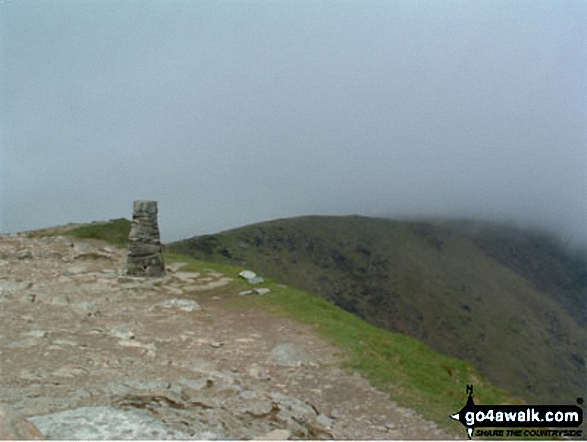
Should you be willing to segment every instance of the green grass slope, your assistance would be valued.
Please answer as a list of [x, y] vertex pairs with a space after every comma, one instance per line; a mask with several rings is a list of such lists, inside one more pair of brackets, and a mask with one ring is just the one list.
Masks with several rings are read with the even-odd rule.
[[493, 383], [529, 401], [545, 403], [572, 403], [585, 389], [585, 328], [578, 324], [550, 294], [536, 289], [536, 285], [486, 252], [467, 235], [427, 223], [410, 223], [354, 216], [350, 217], [304, 217], [272, 221], [217, 234], [193, 238], [168, 245], [167, 250], [214, 262], [241, 265], [288, 285], [317, 295], [366, 320], [374, 326], [401, 333], [420, 340], [436, 351], [469, 361]]
[[[424, 417], [438, 423], [443, 429], [462, 437], [464, 428], [447, 416], [461, 409], [466, 401], [465, 386], [472, 383], [475, 387], [475, 401], [479, 404], [519, 404], [523, 402], [504, 390], [494, 386], [469, 362], [435, 352], [418, 340], [402, 334], [381, 329], [323, 299], [303, 291], [278, 283], [266, 278], [261, 287], [270, 288], [270, 293], [263, 296], [237, 296], [240, 291], [250, 289], [251, 285], [238, 277], [228, 286], [221, 289], [223, 295], [233, 295], [229, 307], [234, 308], [260, 308], [313, 326], [317, 333], [343, 351], [344, 368], [361, 374], [380, 390], [389, 393], [391, 398], [401, 405], [414, 409]], [[166, 252], [164, 258], [168, 262], [184, 262], [188, 264], [182, 271], [201, 271], [207, 267], [234, 277], [245, 268], [197, 260], [184, 255]]]
[[125, 218], [121, 218], [103, 222], [95, 222], [87, 224], [82, 224], [71, 227], [66, 226], [59, 228], [40, 229], [29, 233], [30, 236], [45, 236], [66, 235], [81, 239], [92, 239], [103, 240], [119, 247], [126, 247], [128, 242], [128, 238], [131, 226], [131, 222]]

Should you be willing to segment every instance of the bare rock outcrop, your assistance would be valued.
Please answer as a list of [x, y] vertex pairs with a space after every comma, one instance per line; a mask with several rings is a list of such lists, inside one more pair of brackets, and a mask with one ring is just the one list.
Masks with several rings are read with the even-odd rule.
[[[163, 279], [120, 276], [116, 271], [124, 265], [126, 251], [95, 240], [80, 241], [64, 236], [32, 237], [25, 235], [0, 235], [0, 400], [0, 439], [185, 439], [195, 440], [312, 439], [446, 439], [446, 435], [431, 423], [390, 401], [389, 394], [378, 391], [359, 375], [352, 375], [338, 366], [345, 355], [315, 334], [314, 328], [263, 310], [248, 307], [238, 295], [239, 287], [231, 284], [236, 275], [228, 275], [203, 267], [196, 271], [181, 270], [185, 263], [170, 263]], [[32, 258], [18, 259], [22, 250], [30, 250]], [[5, 403], [11, 410], [2, 412]]]

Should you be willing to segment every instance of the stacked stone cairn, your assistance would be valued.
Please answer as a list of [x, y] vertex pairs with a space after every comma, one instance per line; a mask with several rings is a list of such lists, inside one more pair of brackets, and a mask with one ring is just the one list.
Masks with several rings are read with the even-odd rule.
[[127, 260], [125, 266], [124, 273], [129, 276], [144, 277], [164, 277], [165, 271], [157, 219], [157, 201], [145, 201], [139, 200], [133, 202], [133, 218], [129, 235]]

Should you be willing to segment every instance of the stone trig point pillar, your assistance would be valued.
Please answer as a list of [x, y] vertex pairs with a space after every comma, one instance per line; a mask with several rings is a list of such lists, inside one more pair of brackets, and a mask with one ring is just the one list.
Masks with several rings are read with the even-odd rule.
[[127, 260], [125, 266], [124, 273], [130, 276], [145, 277], [164, 277], [165, 271], [157, 219], [157, 201], [148, 201], [138, 200], [133, 202], [133, 218], [129, 235]]

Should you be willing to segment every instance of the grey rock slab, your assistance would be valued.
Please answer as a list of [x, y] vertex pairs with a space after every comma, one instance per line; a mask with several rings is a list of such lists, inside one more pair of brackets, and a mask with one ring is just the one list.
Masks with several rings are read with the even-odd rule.
[[323, 414], [319, 414], [316, 419], [318, 423], [322, 425], [323, 427], [327, 429], [331, 429], [334, 424], [334, 420]]
[[19, 378], [27, 380], [39, 380], [43, 378], [44, 376], [34, 371], [27, 369], [23, 369], [25, 370], [21, 370], [20, 374], [18, 376]]
[[175, 309], [188, 312], [197, 311], [201, 310], [200, 305], [196, 301], [187, 299], [179, 299], [175, 298], [173, 299], [168, 299], [161, 302], [155, 305], [154, 308]]
[[291, 343], [287, 343], [285, 344], [281, 344], [275, 347], [271, 350], [269, 359], [277, 365], [294, 367], [314, 363], [313, 359], [307, 352]]
[[11, 407], [5, 404], [0, 404], [0, 440], [35, 440], [44, 439], [44, 436], [38, 428], [31, 421], [26, 419]]
[[104, 259], [109, 260], [113, 259], [112, 255], [103, 252], [95, 251], [87, 251], [89, 252], [85, 252], [79, 253], [73, 256], [74, 261], [75, 260], [95, 260]]
[[47, 337], [48, 334], [47, 331], [43, 330], [33, 330], [23, 334], [23, 336], [35, 338], [43, 338]]
[[32, 259], [33, 257], [33, 255], [31, 251], [29, 250], [22, 250], [16, 254], [17, 259], [22, 260], [28, 259]]
[[[203, 379], [197, 380], [183, 378], [178, 381], [179, 384], [189, 389], [197, 391], [201, 390], [207, 386], [207, 382]], [[181, 390], [184, 392], [185, 388]]]
[[111, 280], [116, 279], [119, 277], [118, 273], [113, 271], [105, 271], [98, 275], [99, 278]]
[[40, 341], [38, 339], [32, 338], [27, 338], [27, 339], [20, 341], [14, 341], [10, 343], [7, 347], [16, 349], [19, 348], [25, 348], [32, 347], [38, 345]]
[[80, 440], [111, 440], [115, 439], [126, 440], [146, 439], [150, 440], [157, 439], [190, 439], [189, 434], [172, 429], [166, 426], [163, 421], [158, 420], [144, 410], [123, 410], [110, 407], [83, 407], [72, 410], [39, 416], [33, 416], [29, 420], [34, 423], [47, 438], [67, 440], [75, 439]]
[[276, 429], [278, 430], [273, 430], [269, 432], [264, 435], [255, 438], [255, 440], [288, 440], [292, 435], [290, 431], [283, 429]]
[[178, 280], [182, 282], [194, 282], [194, 279], [198, 279], [201, 275], [201, 273], [199, 272], [179, 272], [175, 274], [174, 273], [173, 278]]
[[261, 277], [257, 277], [259, 276], [252, 278], [247, 281], [251, 284], [259, 284], [264, 282], [264, 279]]
[[112, 328], [109, 333], [110, 335], [119, 339], [130, 340], [128, 339], [133, 339], [135, 338], [135, 334], [128, 327], [124, 326], [119, 326]]
[[312, 407], [298, 399], [286, 396], [280, 393], [275, 392], [270, 394], [270, 396], [274, 402], [279, 406], [279, 414], [282, 419], [289, 420], [293, 419], [297, 422], [306, 422], [317, 417], [316, 413]]
[[62, 367], [51, 374], [54, 376], [59, 377], [72, 378], [78, 376], [82, 376], [86, 374], [87, 374], [87, 370], [77, 367]]
[[257, 391], [251, 390], [244, 390], [238, 395], [242, 398], [248, 400], [254, 399], [258, 398], [259, 395], [258, 395]]
[[182, 289], [177, 287], [166, 287], [165, 289], [168, 295], [180, 296], [184, 293]]
[[171, 263], [166, 265], [166, 268], [170, 270], [172, 272], [176, 272], [183, 267], [187, 265], [187, 263], [181, 262], [174, 262], [176, 263]]
[[76, 346], [79, 344], [76, 340], [72, 339], [63, 338], [59, 338], [51, 341], [52, 344], [56, 346]]
[[146, 354], [150, 356], [155, 356], [156, 347], [154, 343], [144, 343], [133, 339], [129, 340], [123, 339], [118, 342], [119, 346], [127, 347], [131, 347], [140, 348], [146, 350]]
[[0, 292], [4, 292], [15, 293], [25, 290], [30, 289], [33, 285], [33, 283], [29, 281], [16, 282], [0, 281]]
[[185, 292], [192, 292], [203, 291], [212, 289], [224, 286], [228, 284], [232, 281], [232, 278], [225, 277], [218, 280], [210, 282], [203, 284], [192, 284], [184, 286], [183, 288]]
[[246, 414], [256, 418], [260, 418], [268, 416], [274, 409], [274, 405], [271, 400], [265, 399], [249, 399], [243, 404], [239, 405], [234, 409], [238, 412]]
[[99, 311], [99, 304], [96, 302], [90, 301], [86, 301], [84, 302], [80, 302], [74, 305], [74, 308], [81, 311], [81, 312], [93, 315], [96, 315]]
[[208, 431], [203, 431], [205, 432], [200, 432], [196, 433], [192, 439], [199, 440], [230, 440], [230, 438], [220, 433], [216, 433]]
[[70, 304], [70, 301], [68, 296], [60, 295], [58, 295], [48, 299], [48, 303], [53, 305], [60, 306], [65, 306]]
[[258, 364], [254, 364], [247, 369], [247, 373], [252, 377], [259, 380], [266, 381], [270, 380], [272, 378], [271, 377], [267, 369], [264, 368], [257, 365]]
[[257, 276], [256, 273], [253, 272], [249, 270], [244, 270], [239, 273], [240, 274], [238, 275], [247, 280], [249, 280], [256, 277]]
[[165, 380], [150, 381], [136, 380], [128, 380], [123, 383], [124, 386], [137, 390], [146, 391], [144, 392], [153, 393], [167, 391], [177, 394], [181, 394], [181, 388], [178, 384], [173, 384]]
[[74, 246], [73, 245], [75, 251], [85, 251], [91, 248], [90, 244], [83, 242], [78, 242], [80, 243], [75, 243]]

